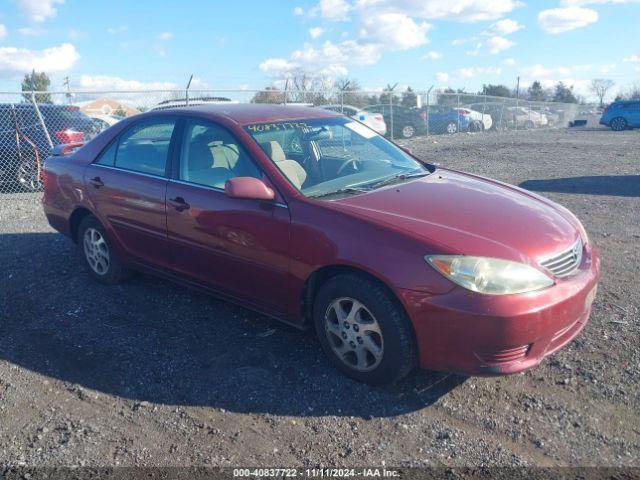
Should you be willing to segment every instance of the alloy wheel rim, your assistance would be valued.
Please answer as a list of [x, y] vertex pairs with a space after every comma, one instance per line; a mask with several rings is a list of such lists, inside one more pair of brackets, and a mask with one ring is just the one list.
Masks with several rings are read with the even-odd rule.
[[624, 122], [620, 119], [618, 118], [613, 120], [614, 128], [617, 130], [622, 130], [624, 126]]
[[105, 275], [109, 268], [110, 262], [108, 246], [102, 234], [96, 228], [88, 228], [85, 232], [83, 242], [85, 256], [90, 267], [93, 271], [99, 275]]
[[403, 135], [405, 138], [409, 138], [413, 136], [414, 134], [414, 128], [411, 126], [405, 126], [402, 131]]
[[332, 350], [341, 361], [350, 368], [362, 372], [366, 372], [376, 369], [382, 360], [384, 352], [384, 344], [382, 332], [379, 323], [370, 311], [361, 301], [348, 297], [344, 297], [333, 300], [327, 309], [324, 320], [326, 337]]
[[451, 134], [456, 133], [457, 128], [455, 124], [451, 123], [447, 125], [447, 132]]
[[37, 168], [28, 161], [24, 161], [20, 163], [18, 170], [18, 181], [24, 186], [32, 190], [37, 190], [41, 185], [37, 177], [38, 175]]

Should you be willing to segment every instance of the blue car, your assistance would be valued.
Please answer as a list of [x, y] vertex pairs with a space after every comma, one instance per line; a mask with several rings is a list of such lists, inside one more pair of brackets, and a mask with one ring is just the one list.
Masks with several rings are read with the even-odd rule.
[[[459, 131], [469, 131], [471, 126], [472, 120], [463, 109], [459, 111], [452, 107], [440, 105], [433, 105], [429, 107], [426, 117], [429, 127], [430, 133], [444, 133], [453, 134]], [[427, 112], [426, 108], [423, 108], [423, 113]]]
[[604, 110], [599, 123], [607, 126], [616, 131], [622, 131], [628, 129], [636, 128], [640, 127], [640, 100], [631, 100], [629, 101], [620, 101], [614, 102], [607, 107]]

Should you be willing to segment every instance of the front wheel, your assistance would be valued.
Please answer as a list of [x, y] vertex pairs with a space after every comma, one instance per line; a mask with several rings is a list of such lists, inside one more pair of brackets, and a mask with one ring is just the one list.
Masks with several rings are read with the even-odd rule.
[[622, 131], [626, 130], [628, 125], [626, 119], [622, 117], [617, 117], [613, 119], [612, 118], [610, 125], [612, 130], [615, 131]]
[[120, 283], [126, 279], [130, 274], [129, 270], [124, 267], [118, 258], [108, 239], [104, 228], [97, 218], [92, 215], [88, 215], [82, 221], [78, 230], [78, 244], [80, 252], [91, 276], [99, 282], [105, 284], [111, 285]]
[[347, 375], [359, 381], [371, 384], [384, 384], [396, 381], [406, 375], [416, 363], [416, 350], [412, 326], [404, 311], [395, 298], [381, 285], [363, 276], [355, 274], [347, 274], [335, 277], [322, 286], [314, 302], [313, 315], [316, 332], [323, 349], [333, 365]]
[[457, 133], [458, 129], [458, 126], [456, 122], [449, 122], [446, 126], [446, 133], [450, 134], [454, 134]]

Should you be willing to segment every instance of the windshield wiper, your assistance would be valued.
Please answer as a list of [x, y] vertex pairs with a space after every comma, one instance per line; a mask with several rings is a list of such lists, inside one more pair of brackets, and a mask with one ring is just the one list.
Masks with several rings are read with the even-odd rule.
[[416, 172], [405, 173], [401, 173], [384, 179], [376, 183], [369, 185], [369, 189], [374, 189], [378, 188], [395, 183], [395, 182], [405, 180], [412, 178], [416, 178], [425, 176], [430, 175], [431, 172], [427, 171], [414, 171]]
[[365, 193], [370, 191], [370, 189], [366, 188], [350, 187], [340, 188], [340, 189], [315, 195], [311, 195], [312, 198], [319, 198], [339, 194], [356, 194]]

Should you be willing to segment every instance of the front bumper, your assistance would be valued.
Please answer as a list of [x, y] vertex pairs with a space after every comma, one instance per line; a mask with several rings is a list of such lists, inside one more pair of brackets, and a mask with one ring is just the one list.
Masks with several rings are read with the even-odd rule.
[[400, 290], [399, 295], [412, 321], [416, 334], [420, 366], [425, 369], [447, 371], [472, 375], [500, 375], [520, 372], [537, 365], [547, 356], [561, 348], [578, 335], [588, 321], [599, 278], [600, 267], [598, 253], [589, 247], [579, 271], [571, 277], [557, 280], [555, 286], [539, 291], [526, 294], [498, 296], [479, 295], [459, 287], [443, 295], [433, 295], [412, 290]]

